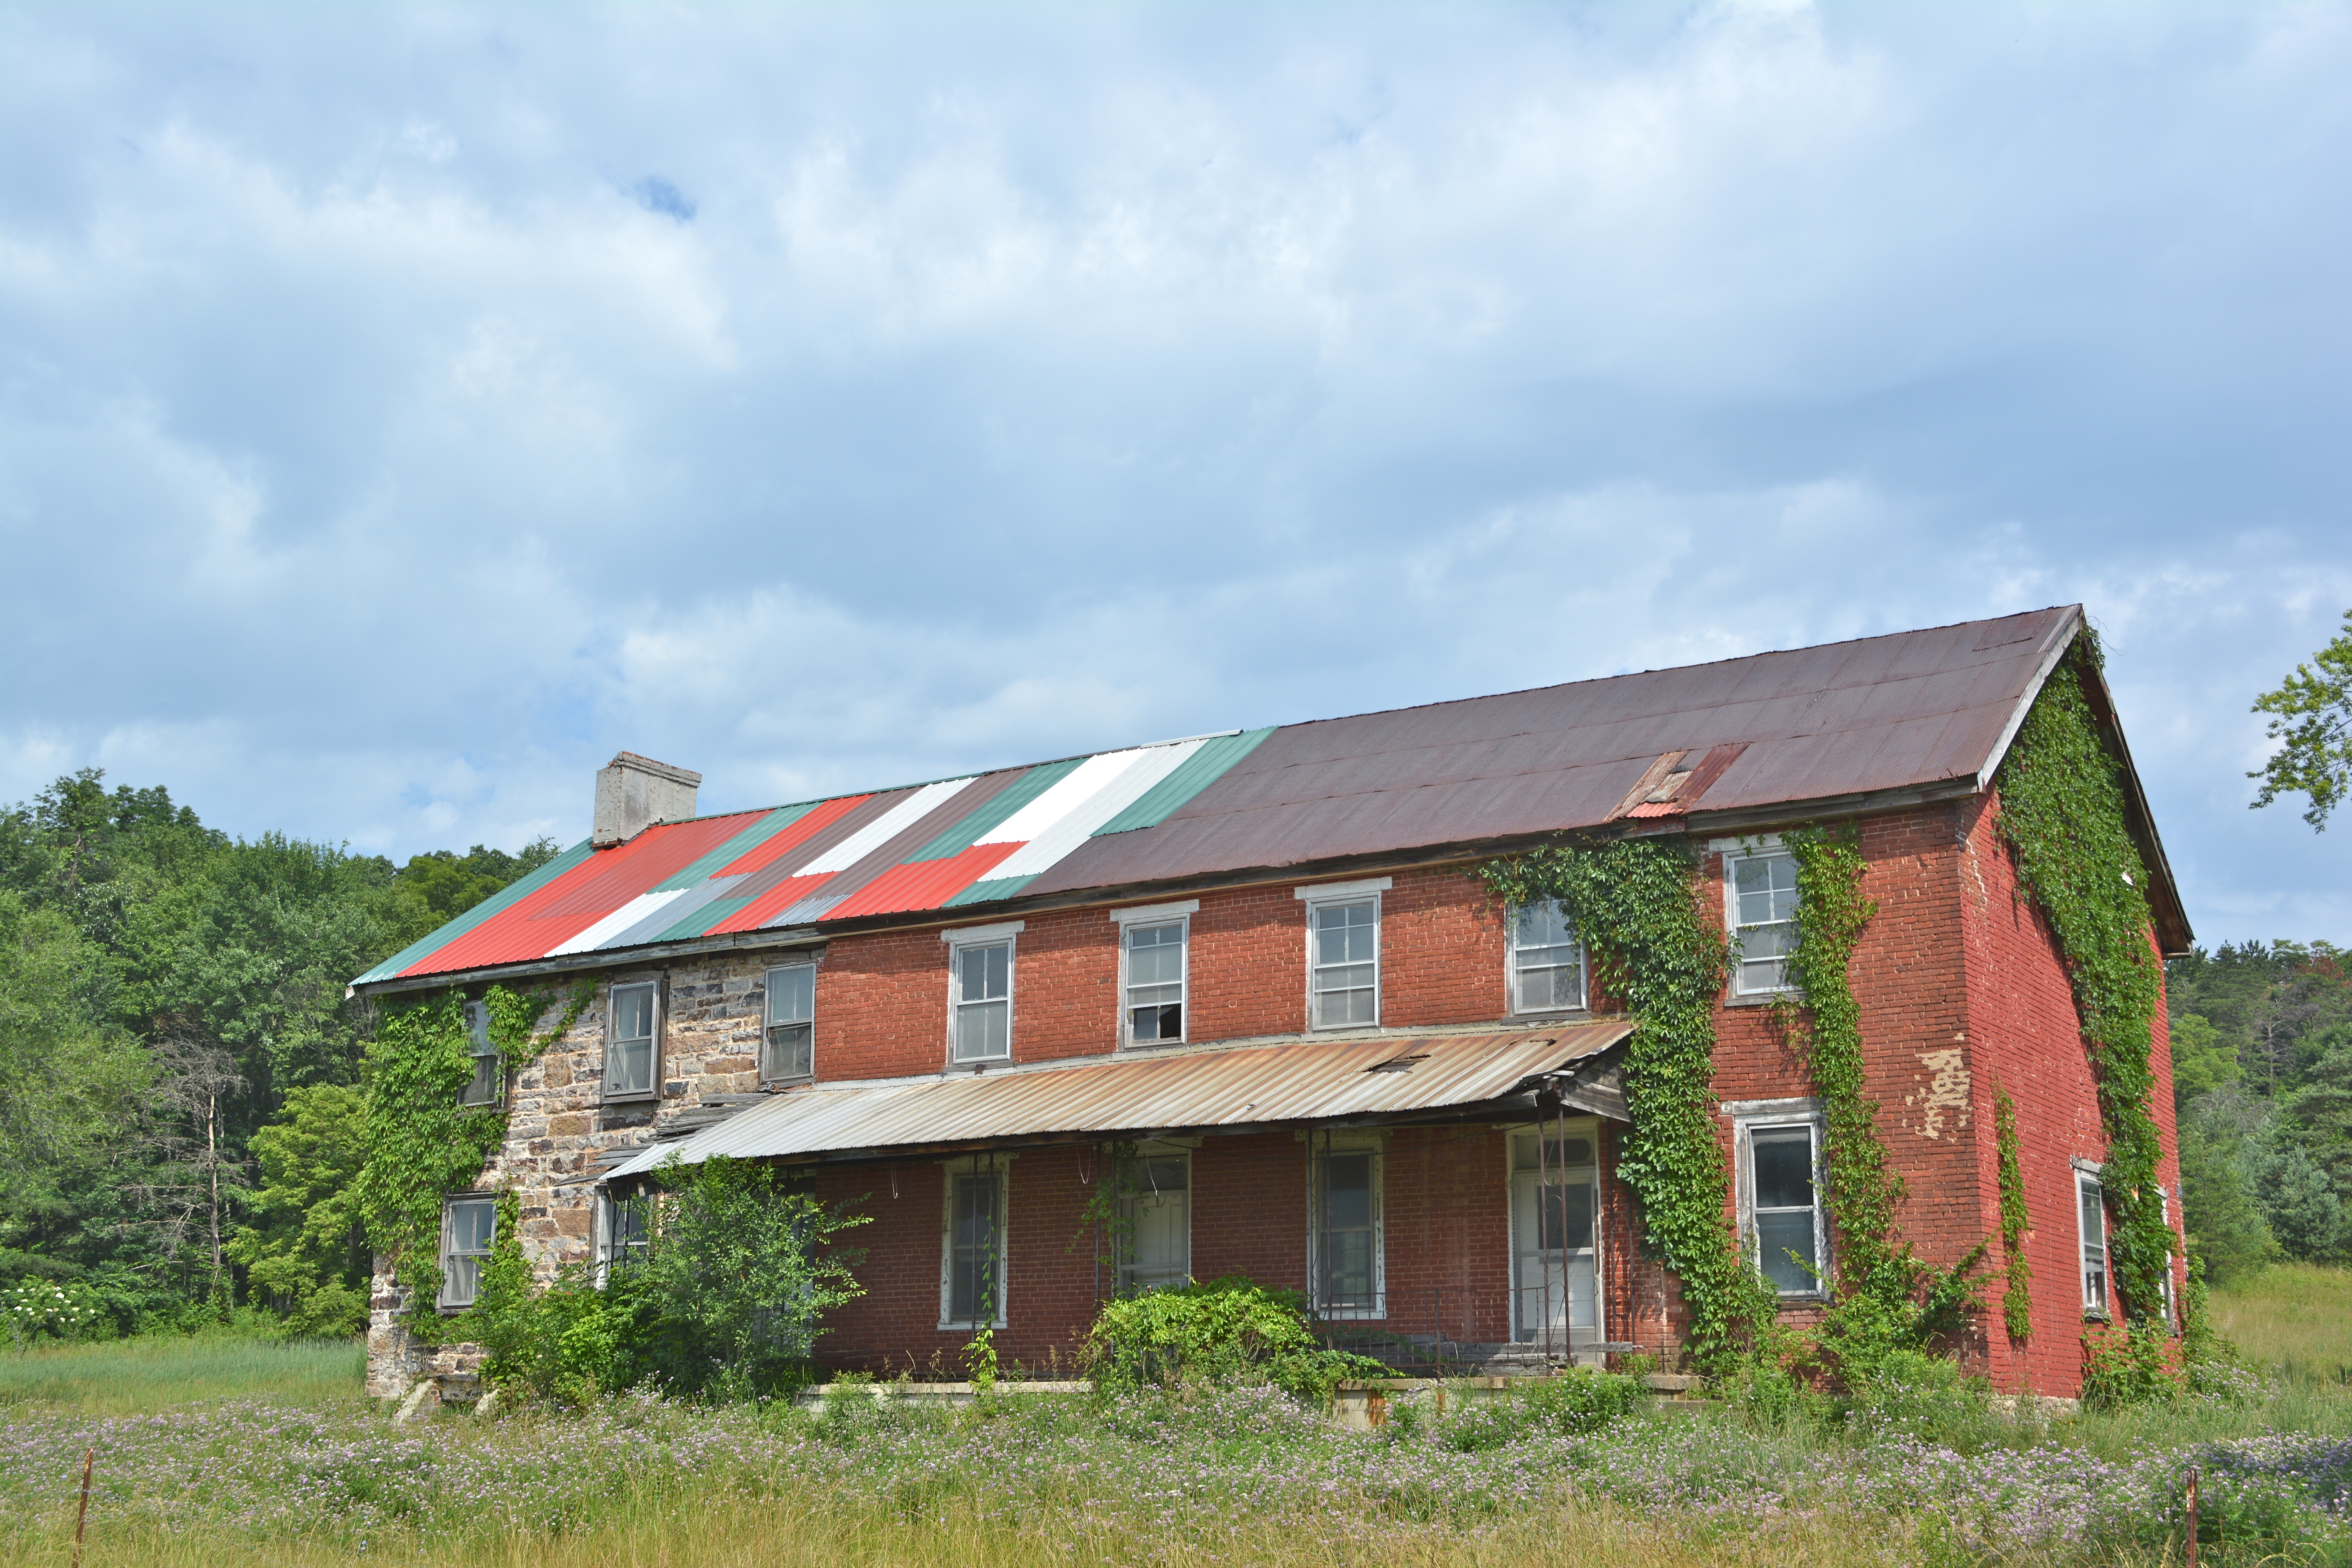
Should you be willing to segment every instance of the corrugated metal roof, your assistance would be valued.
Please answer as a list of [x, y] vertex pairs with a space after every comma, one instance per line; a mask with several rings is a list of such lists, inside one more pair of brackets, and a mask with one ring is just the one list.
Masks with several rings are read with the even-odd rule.
[[[1952, 626], [1355, 717], [1189, 739], [908, 787], [649, 828], [626, 845], [590, 854], [586, 845], [360, 978], [361, 985], [696, 937], [990, 904], [1018, 897], [1116, 889], [1542, 836], [1633, 816], [1670, 830], [1675, 821], [1932, 787], [1972, 788], [1989, 775], [2043, 677], [2083, 622], [2078, 607], [2063, 607]], [[2168, 942], [2188, 940], [2151, 825], [2142, 823]]]
[[793, 1158], [1049, 1137], [1176, 1131], [1396, 1115], [1500, 1100], [1534, 1078], [1597, 1056], [1630, 1035], [1630, 1022], [1612, 1020], [1559, 1028], [1477, 1036], [1393, 1036], [1141, 1056], [1061, 1068], [944, 1076], [856, 1085], [817, 1085], [780, 1094], [683, 1140], [652, 1145], [609, 1173], [607, 1180], [647, 1172], [673, 1158], [689, 1164], [715, 1156]]

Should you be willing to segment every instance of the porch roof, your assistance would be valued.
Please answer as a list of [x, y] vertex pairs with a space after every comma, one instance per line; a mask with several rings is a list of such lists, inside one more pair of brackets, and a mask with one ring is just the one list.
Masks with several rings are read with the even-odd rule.
[[[819, 1084], [779, 1093], [682, 1139], [646, 1145], [604, 1175], [606, 1182], [646, 1173], [673, 1159], [691, 1164], [711, 1157], [837, 1159], [869, 1152], [950, 1149], [1076, 1135], [1171, 1133], [1380, 1117], [1498, 1101], [1571, 1068], [1599, 1068], [1601, 1056], [1632, 1033], [1632, 1021], [1619, 1018], [1500, 1033], [1391, 1035], [1134, 1055], [1071, 1064], [848, 1084]], [[1604, 1089], [1591, 1108], [1603, 1109], [1609, 1094]]]

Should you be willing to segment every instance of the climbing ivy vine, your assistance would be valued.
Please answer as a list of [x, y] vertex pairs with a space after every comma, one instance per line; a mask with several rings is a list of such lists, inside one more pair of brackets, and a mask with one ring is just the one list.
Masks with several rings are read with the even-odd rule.
[[1583, 938], [1600, 985], [1626, 1006], [1636, 1023], [1627, 1047], [1624, 1075], [1631, 1125], [1622, 1142], [1618, 1173], [1636, 1194], [1644, 1237], [1679, 1278], [1691, 1312], [1690, 1344], [1702, 1366], [1725, 1367], [1769, 1320], [1769, 1310], [1726, 1220], [1729, 1177], [1714, 1121], [1714, 1007], [1728, 973], [1728, 939], [1698, 901], [1694, 850], [1682, 840], [1646, 838], [1558, 844], [1481, 865], [1476, 873], [1507, 905], [1521, 908], [1556, 900]]
[[2006, 1285], [2003, 1302], [2004, 1328], [2012, 1343], [2026, 1342], [2032, 1335], [2031, 1282], [2032, 1273], [2023, 1245], [2031, 1224], [2024, 1194], [2015, 1101], [2004, 1088], [1996, 1085], [1995, 1100], [1997, 1164], [2002, 1244], [2006, 1257]]
[[1962, 1330], [1979, 1304], [1973, 1281], [1987, 1248], [1981, 1244], [1948, 1269], [1925, 1264], [1898, 1233], [1895, 1216], [1907, 1193], [1877, 1124], [1877, 1101], [1866, 1092], [1860, 1008], [1851, 986], [1851, 958], [1877, 905], [1860, 891], [1865, 864], [1853, 826], [1809, 827], [1784, 832], [1781, 843], [1797, 863], [1798, 933], [1787, 971], [1803, 1002], [1784, 994], [1774, 1001], [1774, 1019], [1801, 1057], [1824, 1109], [1827, 1203], [1833, 1231], [1832, 1304], [1816, 1331], [1816, 1343], [1850, 1385], [1870, 1381], [1893, 1352], [1923, 1349]]
[[2152, 919], [2145, 890], [2147, 873], [2127, 827], [2120, 768], [2102, 739], [2084, 689], [2085, 669], [2095, 669], [2101, 656], [2095, 637], [2086, 632], [2046, 680], [2021, 725], [1997, 777], [2000, 805], [1997, 830], [2012, 853], [2021, 888], [2045, 916], [2066, 966], [2095, 1080], [2107, 1149], [2102, 1183], [2116, 1224], [2110, 1240], [2111, 1261], [2128, 1321], [2137, 1329], [2160, 1324], [2171, 1240], [2155, 1185], [2161, 1142], [2149, 1104], [2155, 1082], [2150, 1058], [2161, 971], [2150, 940]]
[[[392, 1262], [395, 1277], [408, 1290], [412, 1316], [419, 1324], [432, 1321], [442, 1281], [438, 1263], [438, 1237], [443, 1198], [471, 1184], [505, 1138], [508, 1114], [506, 1096], [494, 1105], [465, 1107], [459, 1100], [475, 1070], [462, 991], [452, 989], [386, 1009], [368, 1048], [364, 1070], [367, 1159], [356, 1184], [360, 1208], [371, 1247]], [[519, 991], [494, 984], [484, 994], [490, 1038], [507, 1072], [521, 1067], [570, 1031], [593, 998], [593, 981], [584, 979], [574, 988], [557, 1024], [543, 1034], [533, 1034], [533, 1025], [554, 1004], [555, 993], [545, 990]]]

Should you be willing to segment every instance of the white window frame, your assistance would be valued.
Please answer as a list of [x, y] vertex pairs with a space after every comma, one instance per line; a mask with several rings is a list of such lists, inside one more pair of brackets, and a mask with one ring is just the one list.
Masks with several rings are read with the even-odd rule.
[[1740, 1242], [1759, 1279], [1768, 1279], [1758, 1228], [1753, 1138], [1757, 1132], [1804, 1128], [1811, 1138], [1814, 1258], [1820, 1279], [1811, 1288], [1795, 1291], [1775, 1289], [1778, 1300], [1790, 1304], [1827, 1300], [1834, 1286], [1835, 1264], [1825, 1194], [1825, 1112], [1820, 1100], [1809, 1098], [1725, 1103], [1723, 1110], [1733, 1118], [1736, 1207]]
[[[1008, 1327], [1010, 1255], [1010, 1175], [1012, 1154], [965, 1156], [942, 1163], [942, 1217], [939, 1329], [943, 1331], [971, 1331], [983, 1326], [999, 1331]], [[993, 1318], [984, 1325], [971, 1319], [956, 1318], [953, 1311], [955, 1250], [955, 1205], [959, 1178], [992, 1174], [997, 1182], [997, 1216]]]
[[[2115, 1283], [2111, 1248], [2111, 1230], [2106, 1215], [2102, 1165], [2079, 1159], [2074, 1163], [2077, 1269], [2084, 1319], [2111, 1321], [2115, 1314]], [[2085, 1198], [2094, 1190], [2097, 1194], [2095, 1212], [2099, 1220], [2098, 1254], [2099, 1287], [2095, 1300], [2090, 1253], [2093, 1241], [2084, 1229]]]
[[[1018, 939], [1026, 922], [1017, 921], [941, 931], [940, 937], [948, 951], [947, 979], [948, 1000], [946, 1038], [947, 1061], [950, 1071], [1012, 1062], [1015, 1058], [1017, 1028]], [[1002, 1056], [965, 1058], [959, 1056], [960, 963], [964, 950], [1001, 944], [1006, 947], [1005, 1048]]]
[[[1381, 1321], [1386, 1319], [1385, 1243], [1385, 1139], [1378, 1133], [1310, 1131], [1304, 1135], [1307, 1144], [1307, 1296], [1311, 1313], [1322, 1321]], [[1328, 1307], [1323, 1298], [1321, 1243], [1325, 1208], [1326, 1161], [1332, 1156], [1370, 1155], [1371, 1261], [1371, 1304], [1368, 1307]]]
[[[1733, 950], [1728, 988], [1732, 998], [1769, 997], [1797, 991], [1797, 986], [1786, 978], [1786, 957], [1782, 959], [1783, 980], [1778, 985], [1753, 987], [1746, 985], [1741, 957], [1741, 923], [1739, 920], [1737, 866], [1751, 860], [1780, 858], [1794, 860], [1776, 834], [1757, 839], [1734, 841], [1720, 852], [1725, 928]], [[1792, 932], [1801, 907], [1789, 921]]]
[[[642, 1255], [649, 1241], [643, 1229], [647, 1212], [642, 1205], [650, 1205], [651, 1193], [616, 1193], [599, 1188], [593, 1215], [593, 1254], [596, 1287], [601, 1289], [608, 1286], [614, 1264], [627, 1251]], [[634, 1211], [638, 1216], [639, 1232], [635, 1240], [623, 1243], [618, 1240], [624, 1230], [617, 1218], [624, 1211]]]
[[2171, 1195], [2159, 1183], [2155, 1184], [2159, 1208], [2159, 1215], [2168, 1236], [2168, 1247], [2161, 1278], [2161, 1291], [2168, 1334], [2176, 1334], [2179, 1331], [2180, 1321], [2176, 1300], [2173, 1267], [2175, 1258], [2184, 1255], [2173, 1249], [2177, 1235], [2173, 1230], [2170, 1217]]
[[[476, 1076], [460, 1093], [460, 1105], [467, 1107], [496, 1107], [504, 1101], [505, 1070], [502, 1055], [489, 1037], [489, 1015], [487, 1002], [477, 1000], [464, 1003], [469, 1043], [469, 1053], [476, 1065]], [[477, 1096], [476, 1089], [484, 1077], [484, 1062], [491, 1063], [488, 1072], [490, 1090], [487, 1097]]]
[[[1294, 897], [1306, 905], [1306, 942], [1305, 945], [1307, 1023], [1308, 1033], [1380, 1028], [1384, 1005], [1384, 893], [1391, 888], [1391, 879], [1384, 877], [1348, 882], [1305, 886], [1294, 889]], [[1372, 1016], [1370, 1021], [1326, 1025], [1318, 1020], [1318, 921], [1320, 910], [1330, 907], [1368, 903], [1372, 910]]]
[[1607, 1321], [1607, 1231], [1604, 1201], [1605, 1179], [1599, 1117], [1580, 1116], [1501, 1125], [1507, 1234], [1507, 1275], [1509, 1304], [1508, 1320], [1515, 1342], [1528, 1342], [1528, 1326], [1520, 1321], [1527, 1303], [1517, 1274], [1518, 1242], [1516, 1182], [1528, 1170], [1565, 1172], [1586, 1167], [1543, 1163], [1528, 1168], [1518, 1163], [1518, 1141], [1531, 1135], [1551, 1144], [1586, 1139], [1592, 1145], [1593, 1244], [1595, 1283], [1595, 1327], [1580, 1331], [1571, 1325], [1562, 1331], [1570, 1345], [1605, 1337], [1601, 1326]]
[[[808, 1082], [814, 1080], [814, 1018], [817, 961], [810, 957], [772, 965], [765, 970], [761, 1007], [761, 1028], [757, 1063], [762, 1085]], [[809, 971], [810, 1005], [808, 1018], [779, 1024], [772, 1018], [772, 1000], [776, 993], [776, 978], [780, 973], [803, 969]], [[808, 1065], [805, 1070], [785, 1073], [771, 1073], [772, 1037], [774, 1028], [804, 1026], [809, 1031], [806, 1049]]]
[[[1110, 911], [1110, 920], [1118, 927], [1118, 1043], [1121, 1048], [1149, 1049], [1191, 1042], [1192, 1016], [1190, 993], [1191, 916], [1198, 910], [1198, 900]], [[1177, 1037], [1138, 1042], [1133, 1038], [1129, 991], [1129, 938], [1131, 927], [1176, 924], [1181, 928], [1181, 944], [1182, 949], [1179, 983], [1181, 1028]]]
[[1549, 1016], [1589, 1011], [1591, 1004], [1591, 981], [1589, 954], [1580, 931], [1574, 942], [1579, 984], [1577, 1001], [1566, 1008], [1556, 1005], [1537, 1009], [1522, 1006], [1518, 956], [1520, 917], [1524, 911], [1520, 906], [1507, 905], [1505, 912], [1507, 926], [1507, 962], [1506, 965], [1507, 1013], [1515, 1016]]
[[[436, 1306], [443, 1311], [456, 1311], [472, 1306], [478, 1297], [480, 1273], [494, 1252], [497, 1243], [497, 1196], [492, 1194], [474, 1192], [447, 1195], [443, 1205], [438, 1261], [442, 1280]], [[481, 1251], [458, 1254], [454, 1251], [456, 1209], [460, 1205], [487, 1205], [490, 1222], [487, 1244]], [[474, 1273], [474, 1289], [459, 1298], [454, 1288], [456, 1271], [450, 1267], [454, 1259], [461, 1256], [478, 1260]]]
[[[658, 1102], [661, 1091], [664, 1063], [663, 1048], [667, 1009], [666, 986], [659, 978], [614, 983], [607, 989], [606, 1022], [600, 1100], [604, 1104]], [[615, 1050], [620, 1042], [616, 1033], [619, 1012], [619, 994], [643, 988], [652, 991], [648, 1087], [644, 1090], [613, 1091]]]

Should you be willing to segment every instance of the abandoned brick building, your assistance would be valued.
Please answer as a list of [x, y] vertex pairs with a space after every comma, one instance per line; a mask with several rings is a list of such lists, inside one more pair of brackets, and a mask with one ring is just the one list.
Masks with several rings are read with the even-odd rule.
[[[1369, 1343], [1499, 1369], [1678, 1347], [1675, 1282], [1637, 1246], [1633, 1199], [1612, 1164], [1627, 1113], [1617, 1066], [1631, 1024], [1591, 987], [1583, 952], [1555, 910], [1503, 908], [1474, 868], [1565, 832], [1686, 835], [1738, 955], [1717, 1013], [1716, 1092], [1735, 1225], [1791, 1312], [1817, 1310], [1839, 1243], [1821, 1204], [1822, 1109], [1763, 1005], [1782, 991], [1794, 881], [1775, 830], [1837, 820], [1855, 825], [1876, 910], [1852, 960], [1870, 1092], [1909, 1195], [1899, 1222], [1925, 1258], [1948, 1263], [2000, 1230], [1992, 1099], [1997, 1082], [2017, 1101], [2035, 1332], [2008, 1340], [1997, 1278], [1970, 1358], [2001, 1387], [2064, 1395], [2078, 1386], [2084, 1322], [2107, 1312], [2099, 1113], [2066, 973], [1994, 829], [1996, 770], [2040, 687], [2085, 629], [2079, 606], [1358, 717], [1185, 739], [761, 811], [696, 816], [697, 774], [624, 752], [597, 777], [593, 835], [530, 877], [354, 982], [366, 994], [593, 978], [594, 997], [566, 1037], [511, 1075], [488, 1056], [469, 1097], [507, 1106], [507, 1136], [472, 1190], [447, 1197], [445, 1307], [463, 1305], [492, 1237], [496, 1192], [518, 1194], [524, 1251], [547, 1272], [628, 1244], [625, 1194], [662, 1162], [726, 1155], [805, 1166], [821, 1193], [864, 1207], [862, 1297], [833, 1315], [817, 1353], [835, 1367], [922, 1367], [992, 1324], [1000, 1355], [1036, 1363], [1068, 1346], [1112, 1291], [1232, 1272], [1305, 1292], [1321, 1322]], [[2185, 951], [2190, 934], [2103, 685], [2085, 680], [2122, 774], [2161, 952]], [[376, 1281], [370, 1386], [390, 1393], [453, 1353], [419, 1350], [398, 1327], [399, 1290]], [[1134, 1147], [1127, 1243], [1108, 1258], [1085, 1237], [1110, 1144]], [[2173, 1226], [2179, 1182], [2160, 1016], [2154, 1100]]]

